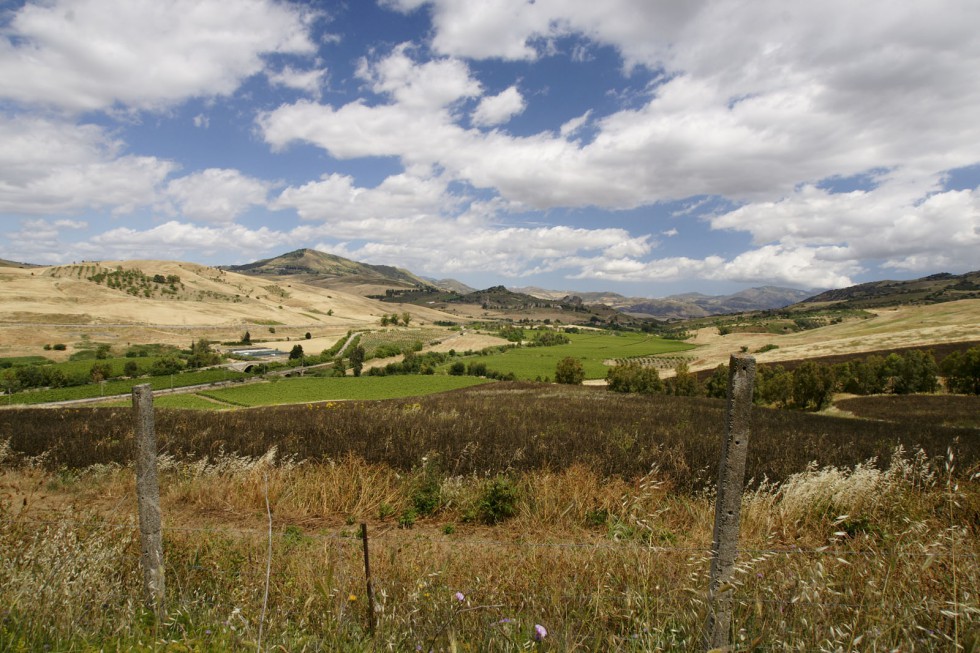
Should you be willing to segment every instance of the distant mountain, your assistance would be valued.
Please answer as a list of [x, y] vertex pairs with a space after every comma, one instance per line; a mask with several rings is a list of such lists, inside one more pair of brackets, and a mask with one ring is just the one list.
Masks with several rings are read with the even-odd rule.
[[455, 279], [434, 279], [427, 277], [421, 277], [427, 282], [439, 289], [444, 291], [457, 293], [463, 295], [475, 292], [477, 289]]
[[636, 317], [652, 317], [660, 319], [685, 319], [755, 310], [778, 309], [798, 302], [812, 295], [813, 291], [768, 286], [741, 291], [730, 295], [712, 296], [694, 292], [672, 295], [661, 299], [633, 298], [610, 292], [551, 291], [533, 287], [511, 289], [542, 298], [557, 299], [570, 295], [580, 298], [584, 304], [602, 304]]
[[830, 290], [806, 299], [803, 304], [829, 304], [842, 308], [866, 308], [913, 304], [930, 304], [965, 299], [980, 298], [980, 270], [958, 275], [944, 273], [936, 274], [914, 280], [902, 281], [885, 280], [865, 283], [841, 289]]
[[224, 270], [256, 276], [296, 276], [306, 283], [330, 288], [339, 281], [348, 286], [357, 285], [369, 287], [408, 288], [417, 288], [428, 287], [430, 283], [408, 271], [391, 266], [360, 263], [338, 256], [311, 249], [300, 249], [276, 257], [236, 266], [220, 266]]

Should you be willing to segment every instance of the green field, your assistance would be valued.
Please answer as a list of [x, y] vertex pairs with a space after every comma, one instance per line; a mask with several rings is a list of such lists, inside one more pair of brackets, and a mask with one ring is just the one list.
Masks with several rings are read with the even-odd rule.
[[472, 359], [486, 364], [488, 369], [504, 373], [513, 372], [518, 379], [529, 380], [553, 378], [558, 361], [566, 357], [580, 358], [587, 379], [598, 379], [605, 378], [608, 368], [602, 361], [683, 351], [695, 348], [689, 344], [638, 333], [604, 333], [590, 333], [568, 334], [571, 340], [569, 344], [540, 347], [525, 347], [510, 349], [504, 352]]
[[89, 384], [80, 386], [21, 392], [0, 398], [0, 402], [8, 404], [34, 404], [92, 398], [129, 393], [134, 385], [149, 383], [154, 390], [182, 387], [246, 378], [247, 375], [221, 368], [182, 373], [173, 375], [108, 381], [103, 384]]
[[268, 383], [259, 383], [230, 388], [212, 390], [198, 393], [203, 396], [245, 407], [298, 403], [308, 403], [333, 400], [370, 400], [429, 395], [488, 382], [484, 379], [472, 377], [457, 377], [438, 375], [400, 375], [381, 377], [317, 377], [282, 379]]

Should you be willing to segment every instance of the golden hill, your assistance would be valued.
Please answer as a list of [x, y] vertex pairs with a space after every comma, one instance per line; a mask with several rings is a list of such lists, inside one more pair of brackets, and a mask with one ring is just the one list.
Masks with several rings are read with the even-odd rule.
[[394, 306], [340, 291], [321, 288], [297, 281], [249, 276], [193, 263], [168, 261], [135, 260], [90, 262], [71, 265], [27, 268], [0, 266], [0, 355], [37, 354], [37, 347], [52, 342], [70, 342], [86, 336], [104, 342], [187, 342], [196, 336], [224, 340], [239, 338], [246, 329], [251, 329], [253, 336], [294, 337], [307, 331], [334, 340], [350, 330], [378, 324], [381, 316], [395, 311], [412, 313], [415, 325], [452, 318], [444, 313], [420, 306]]

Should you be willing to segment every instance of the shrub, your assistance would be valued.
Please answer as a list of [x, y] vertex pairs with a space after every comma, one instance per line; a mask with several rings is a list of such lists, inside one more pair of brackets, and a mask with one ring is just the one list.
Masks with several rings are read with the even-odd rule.
[[461, 376], [465, 375], [466, 371], [466, 365], [461, 361], [455, 361], [449, 368], [449, 374], [455, 376]]
[[585, 376], [584, 369], [580, 360], [572, 357], [565, 357], [559, 361], [556, 367], [555, 378], [556, 383], [578, 385], [582, 383]]
[[516, 506], [519, 496], [519, 491], [517, 486], [512, 480], [505, 476], [497, 476], [485, 485], [478, 506], [478, 513], [480, 520], [489, 525], [497, 524], [514, 516], [516, 512]]
[[57, 343], [52, 346], [52, 350], [53, 349], [57, 351], [64, 351], [68, 348], [67, 347], [64, 343]]
[[626, 393], [639, 393], [652, 394], [663, 390], [663, 384], [656, 369], [652, 367], [646, 367], [634, 362], [628, 362], [611, 368], [607, 373], [608, 388], [612, 391]]

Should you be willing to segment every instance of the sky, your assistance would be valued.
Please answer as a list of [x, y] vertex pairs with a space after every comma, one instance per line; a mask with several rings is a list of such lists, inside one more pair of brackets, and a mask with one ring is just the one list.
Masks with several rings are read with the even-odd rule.
[[498, 284], [658, 297], [691, 290], [717, 295], [763, 284], [814, 290], [980, 268], [980, 4], [974, 0], [754, 0], [352, 0], [297, 3], [283, 0], [0, 0], [0, 258], [42, 264], [149, 258], [238, 265], [307, 246], [367, 263], [395, 265], [435, 279], [454, 278], [479, 289]]

